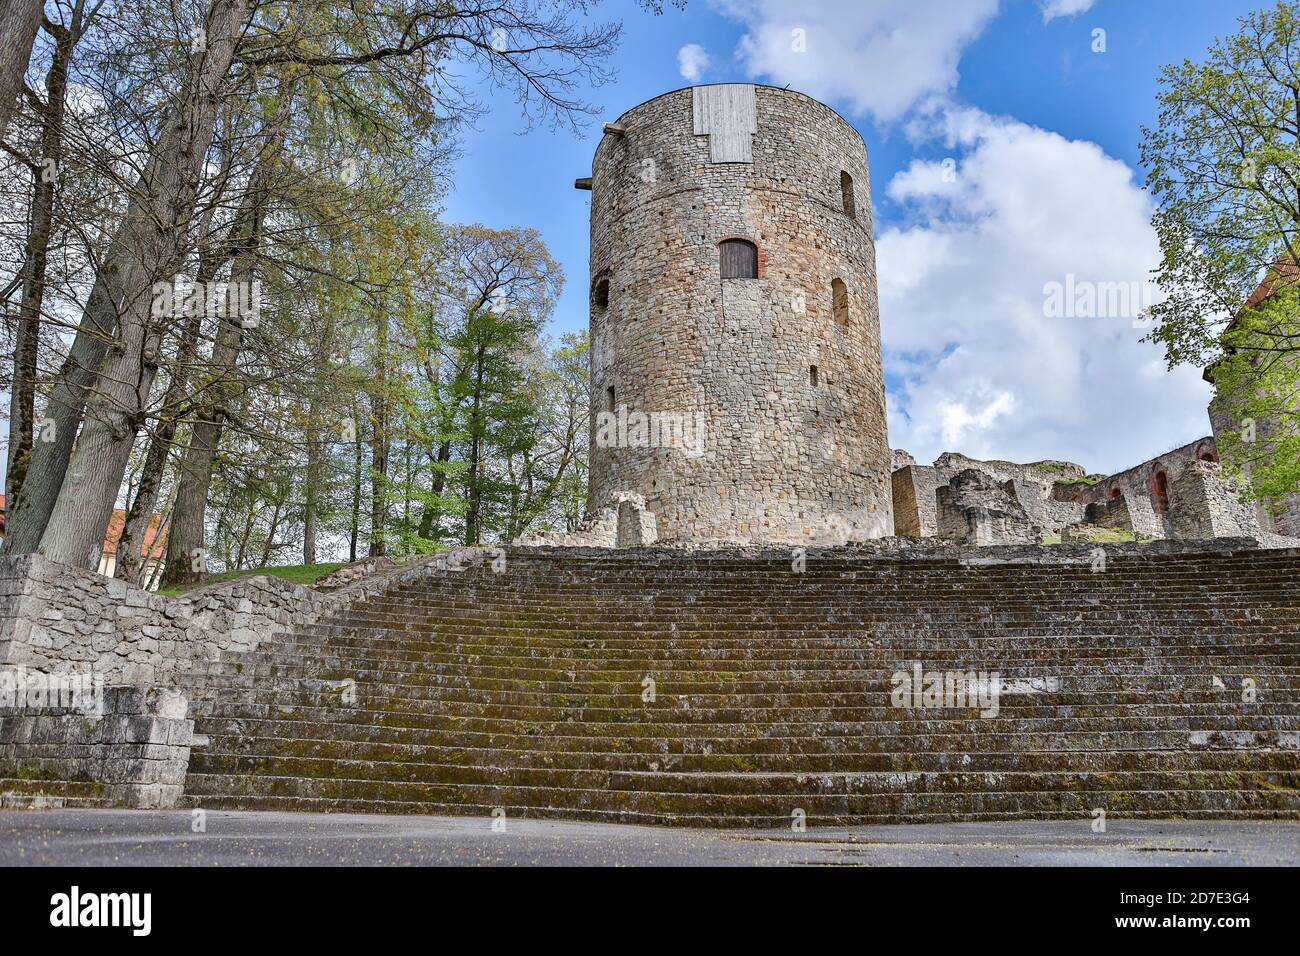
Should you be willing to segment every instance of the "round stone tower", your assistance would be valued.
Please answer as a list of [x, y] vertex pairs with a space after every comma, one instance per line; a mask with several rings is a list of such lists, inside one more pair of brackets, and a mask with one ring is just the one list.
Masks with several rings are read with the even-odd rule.
[[794, 91], [746, 84], [723, 84], [676, 90], [637, 106], [608, 126], [595, 154], [591, 179], [590, 323], [592, 420], [588, 508], [593, 513], [629, 493], [643, 495], [661, 542], [838, 542], [892, 534], [892, 504], [867, 155], [862, 137], [831, 108]]

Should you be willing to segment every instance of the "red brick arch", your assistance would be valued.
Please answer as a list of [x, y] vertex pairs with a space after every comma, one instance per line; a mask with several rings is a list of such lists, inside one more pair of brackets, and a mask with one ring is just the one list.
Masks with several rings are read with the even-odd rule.
[[1167, 472], [1163, 468], [1153, 471], [1150, 480], [1151, 500], [1154, 511], [1159, 515], [1166, 515], [1169, 510], [1169, 481]]

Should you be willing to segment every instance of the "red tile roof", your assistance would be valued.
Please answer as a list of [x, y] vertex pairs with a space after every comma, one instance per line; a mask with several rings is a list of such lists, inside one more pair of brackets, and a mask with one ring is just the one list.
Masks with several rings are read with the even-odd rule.
[[[162, 520], [160, 514], [153, 514], [146, 529], [140, 550], [142, 557], [147, 553], [151, 559], [162, 560], [165, 550], [168, 528], [163, 528], [160, 535], [159, 530]], [[115, 555], [125, 525], [126, 514], [123, 509], [115, 508], [108, 524], [103, 549], [105, 555]], [[6, 496], [0, 493], [0, 535], [5, 529]]]
[[1289, 261], [1280, 261], [1273, 266], [1254, 292], [1246, 301], [1244, 307], [1253, 308], [1276, 293], [1280, 285], [1297, 281], [1300, 277], [1300, 265]]

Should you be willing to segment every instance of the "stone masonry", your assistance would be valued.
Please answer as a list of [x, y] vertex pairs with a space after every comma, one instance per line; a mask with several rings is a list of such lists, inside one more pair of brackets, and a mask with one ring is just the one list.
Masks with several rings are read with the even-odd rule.
[[196, 742], [185, 695], [175, 689], [116, 686], [105, 687], [74, 706], [52, 700], [24, 698], [23, 693], [14, 694], [12, 668], [0, 675], [0, 725], [0, 780], [0, 806], [37, 809], [68, 805], [118, 805], [143, 808], [174, 807], [182, 794], [192, 747]]
[[20, 666], [43, 672], [97, 674], [106, 684], [177, 685], [227, 653], [248, 651], [288, 626], [310, 623], [322, 615], [404, 580], [436, 569], [465, 567], [483, 558], [480, 549], [461, 549], [382, 570], [328, 594], [270, 576], [256, 575], [214, 584], [171, 597], [140, 590], [117, 580], [50, 561], [39, 555], [0, 556], [0, 666]]
[[1173, 488], [1185, 468], [1197, 460], [1218, 461], [1213, 438], [1206, 437], [1171, 450], [1145, 462], [1094, 483], [1059, 483], [1053, 491], [1057, 500], [1067, 500], [1086, 505], [1124, 497], [1130, 522], [1129, 529], [1142, 536], [1159, 538], [1173, 536], [1167, 522], [1169, 513], [1174, 506]]
[[965, 469], [953, 477], [948, 484], [937, 490], [938, 522], [938, 537], [957, 543], [976, 545], [1011, 544], [1034, 544], [1040, 541], [1043, 530], [1031, 521], [1016, 492], [1015, 483], [1011, 480], [1000, 482], [975, 469]]
[[[661, 543], [845, 540], [890, 535], [892, 509], [867, 153], [861, 136], [830, 108], [794, 91], [737, 83], [669, 92], [630, 110], [607, 129], [594, 158], [591, 181], [591, 392], [593, 413], [589, 505], [593, 517], [627, 492], [643, 495]], [[720, 278], [721, 242], [738, 239], [754, 244], [757, 278]], [[686, 422], [694, 442], [656, 442], [652, 437], [675, 423]], [[600, 413], [628, 420], [615, 441], [600, 440]]]
[[[790, 546], [745, 546], [713, 551], [676, 548], [507, 548], [502, 569], [482, 563], [457, 575], [434, 571], [226, 661], [228, 688], [196, 715], [196, 730], [210, 740], [191, 760], [184, 803], [207, 809], [470, 815], [486, 821], [497, 807], [511, 820], [537, 816], [696, 827], [769, 827], [788, 834], [796, 807], [809, 828], [878, 823], [1061, 818], [1086, 829], [1099, 807], [1110, 817], [1300, 818], [1296, 657], [1300, 552], [1235, 541], [973, 547], [936, 540], [888, 539], [847, 547], [798, 549], [804, 560], [792, 563]], [[933, 675], [998, 674], [993, 706], [958, 700], [916, 701], [921, 670]], [[328, 687], [350, 679], [356, 692], [348, 700]], [[900, 679], [915, 692], [899, 699]]]
[[897, 468], [891, 476], [896, 534], [910, 537], [927, 537], [939, 534], [938, 491], [964, 470], [975, 469], [999, 482], [1012, 484], [1016, 498], [1031, 522], [1049, 533], [1056, 533], [1063, 527], [1081, 519], [1084, 508], [1077, 503], [1055, 499], [1053, 493], [1054, 483], [1062, 479], [1080, 478], [1085, 474], [1082, 467], [1071, 462], [1050, 461], [1022, 464], [1000, 461], [981, 461], [953, 452], [944, 453], [930, 466], [919, 465], [905, 451], [897, 450], [893, 454]]
[[[230, 656], [251, 652], [274, 636], [404, 582], [436, 571], [459, 573], [483, 562], [484, 552], [465, 548], [404, 565], [383, 567], [328, 594], [265, 575], [214, 584], [173, 597], [150, 593], [89, 571], [54, 563], [37, 554], [0, 558], [0, 806], [28, 807], [121, 805], [140, 807], [172, 807], [182, 792], [192, 747], [204, 742], [191, 736], [192, 722], [186, 711], [212, 706], [213, 675], [225, 673]], [[41, 695], [47, 687], [92, 687], [93, 707], [88, 709], [84, 693], [72, 701]]]

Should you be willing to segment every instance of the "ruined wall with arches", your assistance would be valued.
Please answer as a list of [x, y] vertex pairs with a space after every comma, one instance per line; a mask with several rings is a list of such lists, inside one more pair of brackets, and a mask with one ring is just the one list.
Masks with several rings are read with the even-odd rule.
[[1113, 524], [1142, 536], [1157, 538], [1209, 538], [1219, 536], [1249, 536], [1271, 541], [1276, 535], [1257, 506], [1240, 500], [1240, 488], [1221, 470], [1215, 438], [1206, 436], [1092, 484], [1059, 484], [1055, 489], [1056, 498], [1089, 505], [1088, 519], [1100, 522], [1098, 516], [1114, 513], [1123, 515], [1123, 524]]
[[[621, 493], [643, 494], [663, 542], [836, 541], [889, 535], [893, 522], [867, 153], [859, 133], [827, 106], [791, 91], [746, 83], [680, 89], [638, 105], [609, 126], [596, 151], [591, 178], [592, 443], [588, 509], [594, 514]], [[661, 441], [675, 415], [698, 432], [699, 442], [685, 449]]]

